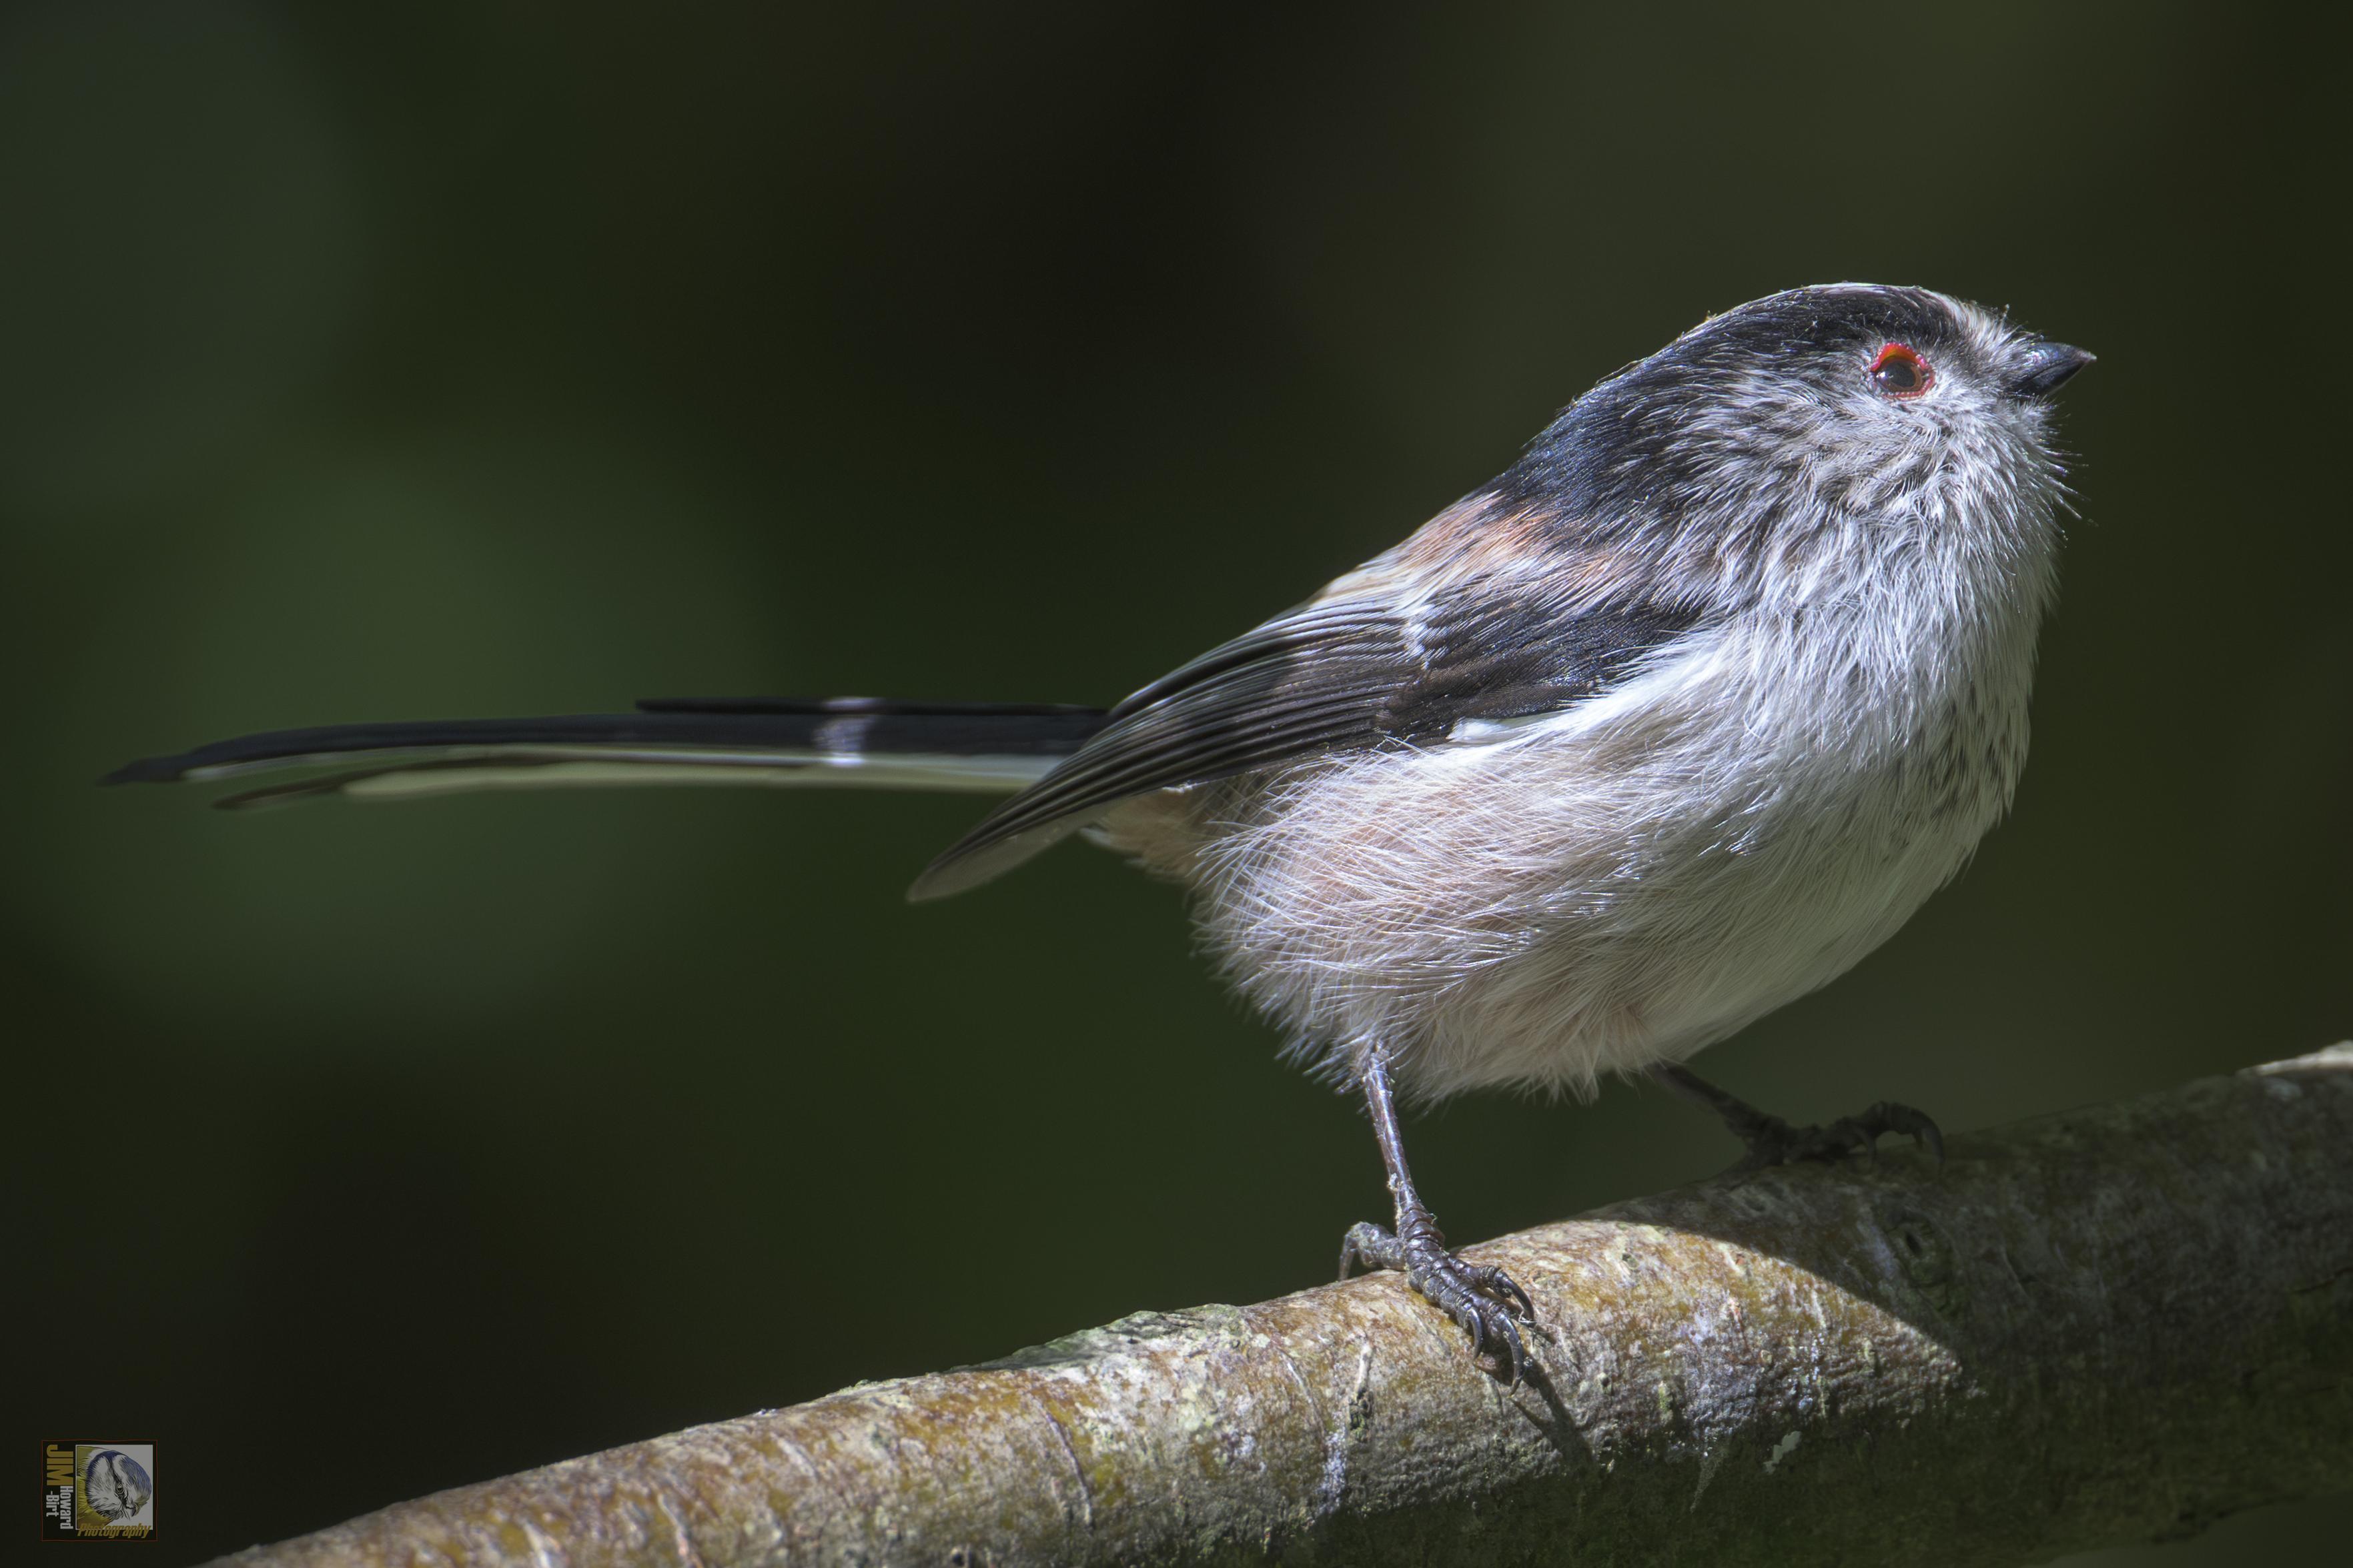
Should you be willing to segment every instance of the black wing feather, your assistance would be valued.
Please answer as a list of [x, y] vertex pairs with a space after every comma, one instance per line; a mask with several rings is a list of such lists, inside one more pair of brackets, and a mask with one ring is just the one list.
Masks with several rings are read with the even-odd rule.
[[915, 889], [919, 897], [955, 889], [967, 879], [944, 872], [1018, 837], [1036, 844], [1059, 824], [1074, 826], [1117, 801], [1157, 789], [1205, 783], [1303, 758], [1437, 741], [1465, 719], [1502, 719], [1561, 710], [1607, 689], [1649, 653], [1697, 626], [1696, 611], [1656, 602], [1569, 608], [1491, 578], [1460, 585], [1410, 613], [1382, 601], [1357, 600], [1310, 605], [1265, 624], [1155, 682], [1112, 710], [1110, 724], [1041, 781], [1013, 797], [934, 863]]

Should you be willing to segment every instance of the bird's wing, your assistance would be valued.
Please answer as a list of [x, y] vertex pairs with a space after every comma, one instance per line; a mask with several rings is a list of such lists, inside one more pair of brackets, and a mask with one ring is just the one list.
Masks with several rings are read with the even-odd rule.
[[1462, 720], [1499, 720], [1561, 710], [1608, 689], [1651, 652], [1695, 627], [1696, 613], [1664, 603], [1562, 604], [1535, 581], [1487, 576], [1462, 581], [1403, 605], [1392, 595], [1345, 596], [1311, 603], [1268, 622], [1143, 689], [1111, 711], [1111, 723], [1041, 779], [1013, 797], [934, 862], [910, 892], [916, 899], [944, 896], [988, 879], [1091, 820], [1117, 801], [1161, 788], [1199, 784], [1308, 757], [1444, 740]]

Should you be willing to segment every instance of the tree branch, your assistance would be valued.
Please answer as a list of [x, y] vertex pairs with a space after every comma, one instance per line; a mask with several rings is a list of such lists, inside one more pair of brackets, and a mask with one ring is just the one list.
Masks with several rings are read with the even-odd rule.
[[2155, 1096], [1952, 1140], [1941, 1171], [1915, 1159], [1736, 1174], [1471, 1248], [1525, 1284], [1536, 1303], [1538, 1381], [1514, 1390], [1473, 1368], [1461, 1332], [1388, 1274], [1249, 1306], [1136, 1316], [980, 1367], [875, 1384], [402, 1504], [305, 1538], [226, 1560], [253, 1568], [447, 1561], [471, 1563], [1158, 1563], [1310, 1557], [1339, 1563], [2019, 1563], [2096, 1545], [2184, 1534], [2240, 1508], [2353, 1487], [2353, 1044]]

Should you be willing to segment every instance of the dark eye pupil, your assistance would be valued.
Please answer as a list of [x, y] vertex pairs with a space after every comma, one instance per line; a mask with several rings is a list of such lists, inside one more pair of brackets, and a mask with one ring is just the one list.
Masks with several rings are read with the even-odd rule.
[[1900, 357], [1892, 357], [1879, 367], [1878, 374], [1883, 385], [1892, 392], [1907, 393], [1917, 389], [1920, 380], [1917, 367], [1909, 360]]

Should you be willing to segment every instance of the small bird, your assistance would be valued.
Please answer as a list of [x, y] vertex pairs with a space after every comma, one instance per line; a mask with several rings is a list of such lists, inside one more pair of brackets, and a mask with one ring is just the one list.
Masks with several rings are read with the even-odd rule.
[[1652, 1074], [1717, 1110], [1761, 1163], [1862, 1151], [1889, 1131], [1942, 1147], [1929, 1118], [1887, 1102], [1825, 1127], [1794, 1128], [1709, 1085], [1683, 1066], [1694, 1053], [1848, 970], [1957, 872], [2010, 800], [2024, 761], [2037, 629], [2052, 595], [2063, 478], [2048, 397], [2094, 356], [2012, 327], [2002, 315], [1924, 289], [1844, 284], [1788, 289], [1715, 315], [1569, 405], [1503, 473], [1315, 595], [1141, 689], [1113, 707], [772, 699], [645, 700], [627, 714], [352, 724], [259, 733], [124, 766], [106, 782], [210, 780], [293, 767], [308, 773], [219, 800], [237, 807], [331, 795], [385, 799], [495, 787], [712, 783], [921, 787], [1010, 795], [916, 879], [913, 900], [960, 893], [1078, 834], [1188, 889], [1207, 945], [1235, 988], [1285, 1032], [1295, 1056], [1364, 1097], [1395, 1204], [1391, 1225], [1351, 1228], [1339, 1267], [1398, 1269], [1516, 1383], [1533, 1306], [1517, 1282], [1450, 1251], [1408, 1168], [1397, 1100], [1496, 1086], [1590, 1094], [1600, 1073]]

